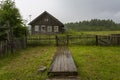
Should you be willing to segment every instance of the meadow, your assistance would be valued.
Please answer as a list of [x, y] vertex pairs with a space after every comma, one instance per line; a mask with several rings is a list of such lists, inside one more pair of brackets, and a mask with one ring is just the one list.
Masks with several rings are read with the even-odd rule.
[[[56, 46], [54, 45], [39, 45], [39, 43], [36, 47], [36, 45], [27, 46], [29, 47], [25, 49], [20, 51], [13, 54], [8, 54], [1, 57], [0, 58], [0, 80], [45, 80], [47, 77], [47, 71], [49, 68], [52, 61], [52, 59], [56, 50]], [[77, 67], [78, 73], [78, 78], [81, 80], [120, 80], [120, 46], [105, 46], [81, 45], [70, 45], [69, 48], [73, 56], [75, 63]], [[101, 31], [103, 32], [76, 32], [76, 34], [107, 34], [120, 33], [120, 31], [115, 31], [105, 32]], [[42, 66], [46, 66], [47, 68], [47, 70], [46, 71], [42, 73], [38, 72], [38, 69]], [[73, 32], [69, 32], [69, 34], [71, 33]], [[49, 43], [51, 43], [50, 41]], [[37, 44], [36, 42], [35, 44]], [[75, 32], [74, 33], [75, 35]]]
[[88, 34], [99, 35], [105, 35], [116, 34], [120, 34], [120, 31], [78, 31], [80, 32], [76, 31], [70, 30], [65, 33], [67, 34], [72, 34], [77, 35], [82, 34], [80, 35], [84, 34]]

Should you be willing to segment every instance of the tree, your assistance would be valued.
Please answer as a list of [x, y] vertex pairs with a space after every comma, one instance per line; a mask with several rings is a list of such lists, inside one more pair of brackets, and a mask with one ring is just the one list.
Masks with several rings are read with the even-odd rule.
[[115, 23], [114, 21], [109, 19], [108, 20], [102, 19], [104, 20], [98, 19], [92, 19], [89, 21], [84, 20], [86, 21], [80, 21], [79, 23], [73, 22], [75, 23], [71, 22], [73, 23], [67, 23], [64, 25], [68, 27], [67, 28], [68, 30], [72, 29], [70, 30], [81, 31], [99, 31], [97, 30], [101, 31], [102, 29], [102, 31], [111, 30], [120, 30], [120, 25]]
[[[8, 22], [9, 22], [9, 26], [12, 28], [14, 37], [21, 37], [24, 33], [23, 34], [22, 29], [23, 31], [27, 29], [24, 27], [23, 21], [19, 12], [18, 8], [16, 8], [15, 3], [14, 1], [10, 0], [3, 0], [2, 2], [1, 0], [0, 7], [0, 30], [2, 30], [2, 32], [0, 34], [6, 34], [6, 30], [9, 30], [8, 26]], [[4, 37], [6, 36], [4, 35], [3, 35]]]

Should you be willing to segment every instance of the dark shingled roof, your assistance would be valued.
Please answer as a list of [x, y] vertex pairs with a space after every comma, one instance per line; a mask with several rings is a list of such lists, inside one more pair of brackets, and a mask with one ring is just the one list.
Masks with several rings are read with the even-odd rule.
[[61, 25], [65, 25], [57, 19], [46, 11], [45, 11], [41, 14], [28, 24], [29, 25], [35, 24], [33, 23], [36, 22], [38, 20], [45, 14], [49, 15], [50, 17]]

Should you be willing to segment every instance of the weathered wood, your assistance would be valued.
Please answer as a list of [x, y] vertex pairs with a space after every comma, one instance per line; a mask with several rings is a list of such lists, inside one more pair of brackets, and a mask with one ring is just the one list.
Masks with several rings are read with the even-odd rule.
[[[58, 46], [65, 46], [73, 44], [75, 44], [79, 45], [77, 44], [82, 45], [120, 45], [120, 36], [118, 35], [114, 36], [116, 35], [65, 35], [67, 36], [63, 35], [65, 36], [56, 36], [52, 37], [54, 36], [50, 37], [42, 37], [44, 38], [40, 37], [32, 37], [30, 38], [29, 36], [28, 41], [36, 41], [37, 42], [38, 41], [40, 42], [45, 41], [49, 41], [47, 42], [51, 41], [55, 41], [54, 42], [53, 44]], [[56, 44], [55, 43], [56, 41]]]
[[111, 34], [111, 41], [113, 45], [120, 45], [120, 34]]
[[112, 45], [111, 42], [111, 37], [109, 36], [100, 36], [102, 35], [98, 36], [98, 44], [103, 45], [107, 45], [105, 46]]
[[[63, 33], [64, 31], [64, 24], [62, 23], [57, 19], [47, 12], [46, 11], [44, 12], [39, 16], [29, 23], [30, 26], [31, 24], [31, 33], [34, 34], [50, 34]], [[38, 26], [38, 27], [37, 31], [36, 28], [34, 27]], [[57, 25], [58, 28], [56, 28]]]
[[53, 73], [51, 74], [58, 76], [65, 75], [74, 76], [72, 75], [77, 75], [77, 69], [74, 62], [71, 54], [68, 48], [64, 47], [59, 47], [58, 49], [57, 47], [57, 52], [56, 52], [53, 60], [48, 72], [48, 74]]
[[98, 45], [98, 35], [96, 35], [96, 45]]
[[56, 78], [49, 78], [45, 80], [81, 80], [76, 77], [58, 77]]
[[110, 45], [111, 43], [111, 41], [106, 39], [99, 39], [99, 43], [102, 45]]
[[56, 40], [56, 46], [58, 46], [58, 36], [57, 35], [55, 36]]
[[[27, 38], [23, 38], [19, 39], [14, 39], [13, 44], [14, 42], [13, 50], [16, 51], [20, 50], [27, 47], [26, 44], [27, 46], [26, 39]], [[0, 55], [2, 55], [11, 51], [11, 43], [10, 45], [9, 41], [5, 40], [4, 41], [0, 41]]]
[[69, 45], [69, 35], [67, 35], [67, 45]]

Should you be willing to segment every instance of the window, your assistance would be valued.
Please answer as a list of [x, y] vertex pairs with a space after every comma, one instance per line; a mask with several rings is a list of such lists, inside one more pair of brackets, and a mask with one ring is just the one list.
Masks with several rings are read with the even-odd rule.
[[38, 32], [39, 30], [39, 26], [37, 24], [35, 27], [35, 31]]
[[47, 32], [52, 32], [52, 26], [47, 26]]
[[54, 32], [59, 32], [59, 26], [54, 26]]
[[41, 25], [41, 32], [45, 32], [46, 30], [46, 29], [45, 25]]

